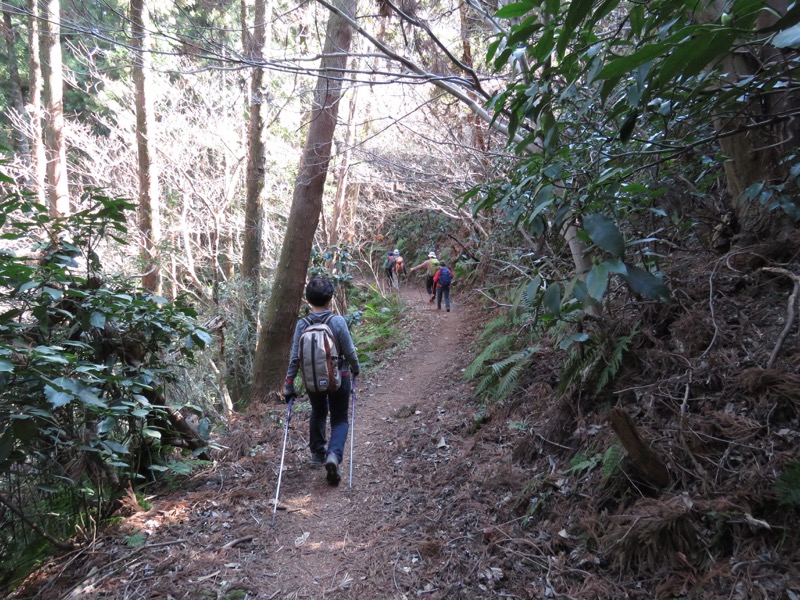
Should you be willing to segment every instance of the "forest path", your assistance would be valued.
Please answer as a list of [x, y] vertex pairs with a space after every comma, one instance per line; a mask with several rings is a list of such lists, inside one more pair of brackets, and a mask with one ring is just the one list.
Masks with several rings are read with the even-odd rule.
[[452, 312], [436, 310], [417, 281], [405, 285], [399, 292], [407, 308], [399, 323], [400, 335], [377, 369], [367, 369], [357, 380], [353, 485], [349, 489], [350, 439], [341, 466], [342, 482], [334, 487], [326, 483], [324, 468], [309, 465], [307, 402], [296, 403], [289, 430], [279, 502], [274, 525], [272, 517], [286, 412], [284, 404], [271, 404], [238, 419], [220, 441], [227, 449], [219, 454], [213, 465], [178, 483], [174, 489], [152, 490], [146, 511], [134, 500], [125, 501], [117, 525], [102, 529], [94, 542], [51, 559], [9, 597], [65, 600], [78, 598], [243, 600], [285, 598], [403, 598], [421, 593], [436, 599], [435, 584], [448, 561], [437, 559], [440, 542], [424, 530], [437, 527], [436, 537], [460, 538], [461, 528], [445, 535], [446, 522], [432, 526], [433, 494], [453, 472], [462, 473], [464, 417], [472, 392], [461, 376], [477, 324], [456, 285], [453, 291]]
[[[395, 492], [411, 484], [404, 451], [411, 437], [426, 435], [432, 453], [447, 449], [446, 432], [438, 427], [440, 415], [427, 422], [436, 412], [424, 405], [432, 401], [433, 390], [452, 388], [452, 381], [461, 381], [460, 364], [454, 359], [468, 342], [470, 316], [455, 292], [450, 313], [429, 303], [425, 288], [407, 284], [399, 291], [407, 309], [402, 325], [404, 342], [398, 344], [380, 370], [371, 372], [358, 379], [355, 428], [353, 432], [354, 456], [353, 488], [349, 490], [350, 438], [342, 465], [342, 482], [337, 488], [326, 484], [324, 470], [308, 465], [307, 417], [293, 422], [287, 454], [287, 467], [281, 484], [280, 505], [286, 505], [287, 511], [279, 511], [274, 528], [268, 534], [272, 542], [265, 569], [275, 575], [268, 589], [276, 593], [300, 598], [345, 597], [374, 598], [402, 597], [392, 584], [394, 570], [412, 568], [398, 564], [408, 557], [397, 556], [384, 561], [392, 552], [387, 534], [410, 517], [397, 500]], [[407, 565], [415, 564], [412, 557]]]

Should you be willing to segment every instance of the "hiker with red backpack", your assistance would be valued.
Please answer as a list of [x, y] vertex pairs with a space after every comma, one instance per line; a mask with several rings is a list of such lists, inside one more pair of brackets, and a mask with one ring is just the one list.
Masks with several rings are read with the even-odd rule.
[[453, 271], [442, 261], [434, 277], [434, 286], [437, 303], [437, 310], [441, 310], [442, 306], [442, 299], [444, 298], [447, 312], [450, 312], [450, 288], [453, 278]]
[[425, 269], [426, 273], [426, 289], [430, 298], [429, 302], [431, 303], [435, 300], [434, 291], [434, 277], [439, 267], [439, 261], [437, 260], [435, 252], [431, 251], [428, 255], [428, 260], [425, 261], [416, 266], [412, 267], [408, 272], [412, 272], [418, 269]]
[[[307, 284], [305, 296], [310, 308], [309, 315], [299, 320], [296, 326], [289, 364], [283, 388], [283, 396], [288, 404], [296, 397], [294, 382], [297, 373], [301, 372], [311, 405], [309, 445], [312, 465], [324, 465], [327, 473], [326, 478], [331, 485], [337, 485], [341, 478], [339, 470], [349, 429], [348, 418], [348, 402], [353, 384], [351, 380], [359, 374], [360, 368], [354, 344], [345, 319], [331, 311], [331, 303], [334, 292], [333, 281], [324, 277], [315, 277]], [[326, 424], [329, 413], [331, 428], [330, 441], [326, 441]]]

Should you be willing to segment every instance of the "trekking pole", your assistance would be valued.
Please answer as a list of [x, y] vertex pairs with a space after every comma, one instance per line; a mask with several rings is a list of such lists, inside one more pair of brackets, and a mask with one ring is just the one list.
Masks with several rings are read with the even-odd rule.
[[287, 410], [286, 423], [284, 434], [279, 473], [274, 502], [271, 526], [274, 526], [278, 504], [279, 493], [280, 489], [285, 453], [288, 436], [289, 425], [295, 396], [292, 396], [289, 401]]
[[349, 488], [352, 489], [353, 473], [353, 463], [354, 441], [355, 406], [356, 402], [356, 378], [354, 375], [351, 393], [352, 402], [351, 415], [350, 448], [349, 484]]

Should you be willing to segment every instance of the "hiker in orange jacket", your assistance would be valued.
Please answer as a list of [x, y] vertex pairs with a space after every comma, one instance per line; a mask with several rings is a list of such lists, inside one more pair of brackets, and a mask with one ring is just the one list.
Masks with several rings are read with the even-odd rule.
[[418, 269], [426, 269], [426, 289], [430, 298], [429, 302], [431, 303], [435, 300], [434, 293], [434, 277], [439, 267], [439, 261], [437, 260], [435, 252], [431, 251], [428, 255], [428, 260], [425, 261], [416, 266], [412, 267], [409, 271], [410, 273]]

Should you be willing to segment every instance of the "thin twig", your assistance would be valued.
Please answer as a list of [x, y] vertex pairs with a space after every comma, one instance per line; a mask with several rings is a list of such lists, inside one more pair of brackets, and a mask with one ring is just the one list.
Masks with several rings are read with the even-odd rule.
[[252, 540], [254, 536], [249, 535], [231, 541], [223, 545], [221, 549], [226, 549], [231, 548], [243, 543], [248, 542]]
[[796, 312], [796, 305], [797, 299], [800, 294], [800, 277], [785, 269], [772, 267], [762, 267], [762, 271], [783, 275], [791, 279], [794, 283], [793, 290], [788, 300], [787, 307], [786, 323], [779, 337], [766, 365], [767, 370], [773, 368], [779, 353], [785, 341], [793, 326]]

